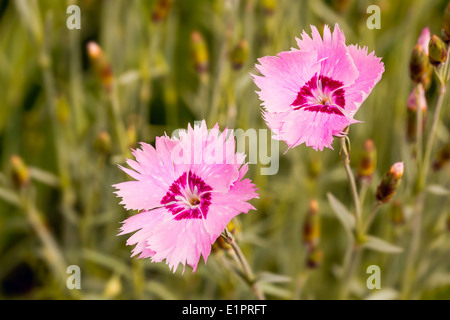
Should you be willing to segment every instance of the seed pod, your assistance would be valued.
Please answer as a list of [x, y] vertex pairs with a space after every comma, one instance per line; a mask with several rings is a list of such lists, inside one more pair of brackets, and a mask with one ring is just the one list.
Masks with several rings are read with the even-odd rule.
[[381, 202], [386, 203], [390, 201], [395, 194], [401, 182], [404, 170], [404, 166], [403, 162], [397, 162], [391, 166], [390, 170], [385, 174], [380, 183], [377, 189], [376, 195], [376, 199]]
[[434, 35], [433, 35], [429, 43], [429, 60], [431, 64], [435, 66], [439, 66], [440, 64], [445, 62], [447, 57], [447, 51], [446, 44], [438, 36]]
[[358, 179], [363, 180], [371, 181], [373, 173], [376, 167], [376, 149], [374, 143], [372, 139], [367, 139], [363, 145], [363, 152], [362, 157], [359, 162], [357, 169], [358, 175]]

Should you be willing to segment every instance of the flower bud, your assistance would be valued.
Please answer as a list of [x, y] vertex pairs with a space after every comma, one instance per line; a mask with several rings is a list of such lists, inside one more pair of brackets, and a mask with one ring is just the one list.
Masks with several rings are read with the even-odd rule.
[[94, 146], [97, 151], [104, 154], [109, 154], [109, 153], [111, 149], [111, 140], [110, 136], [107, 131], [103, 131], [99, 133], [94, 143]]
[[237, 71], [238, 70], [240, 70], [248, 58], [249, 48], [248, 42], [244, 39], [238, 43], [232, 51], [230, 57], [233, 69]]
[[155, 7], [152, 14], [152, 19], [154, 22], [158, 22], [162, 21], [166, 19], [170, 11], [171, 6], [173, 1], [171, 0], [158, 0], [156, 3]]
[[450, 2], [447, 6], [445, 11], [444, 12], [443, 24], [442, 29], [442, 37], [444, 41], [448, 44], [450, 43]]
[[433, 164], [433, 169], [436, 171], [440, 170], [443, 167], [450, 161], [450, 142], [449, 140], [438, 152], [436, 158]]
[[390, 170], [385, 174], [380, 183], [377, 189], [376, 195], [376, 199], [381, 202], [386, 203], [390, 201], [395, 194], [401, 182], [404, 170], [404, 166], [403, 162], [397, 162], [391, 166]]
[[389, 215], [391, 220], [394, 225], [399, 226], [403, 224], [405, 220], [404, 212], [402, 203], [398, 200], [397, 199], [393, 201]]
[[363, 145], [363, 152], [362, 157], [359, 162], [357, 169], [358, 175], [358, 179], [363, 180], [371, 181], [373, 173], [376, 167], [376, 149], [374, 143], [372, 139], [367, 139]]
[[429, 43], [429, 60], [432, 65], [437, 66], [446, 61], [447, 56], [447, 52], [446, 45], [438, 36], [434, 35], [433, 35]]
[[209, 58], [208, 49], [203, 37], [198, 31], [194, 31], [191, 35], [191, 51], [194, 67], [196, 71], [200, 74], [206, 73], [209, 68]]
[[22, 158], [16, 155], [14, 155], [10, 158], [10, 162], [12, 166], [12, 178], [13, 182], [16, 187], [25, 187], [29, 184], [30, 180], [30, 176], [28, 167], [26, 165], [23, 161]]
[[429, 61], [428, 56], [423, 47], [417, 44], [413, 49], [410, 60], [409, 68], [410, 70], [410, 77], [414, 82], [419, 83], [426, 84], [431, 76], [431, 67]]
[[307, 213], [303, 227], [303, 241], [309, 250], [317, 245], [319, 240], [320, 234], [320, 219], [318, 213], [318, 202], [315, 200], [311, 200], [310, 203], [308, 213]]
[[111, 66], [104, 54], [100, 46], [94, 41], [90, 41], [87, 45], [88, 56], [93, 64], [99, 78], [101, 82], [107, 91], [110, 91], [112, 87], [113, 76]]
[[417, 130], [417, 111], [421, 109], [422, 115], [422, 133], [425, 128], [426, 120], [427, 105], [427, 101], [425, 95], [425, 91], [422, 85], [416, 85], [412, 90], [408, 99], [407, 106], [407, 138], [409, 142], [413, 142], [416, 140]]

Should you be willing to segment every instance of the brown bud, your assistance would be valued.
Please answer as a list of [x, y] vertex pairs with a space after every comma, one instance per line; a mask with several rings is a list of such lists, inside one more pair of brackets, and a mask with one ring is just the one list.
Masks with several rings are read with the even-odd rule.
[[377, 189], [376, 195], [376, 199], [381, 202], [386, 203], [390, 201], [395, 194], [401, 182], [404, 170], [404, 166], [403, 162], [397, 162], [391, 166], [390, 170], [385, 174], [380, 183]]
[[417, 83], [421, 83], [426, 84], [431, 76], [431, 71], [432, 71], [426, 51], [418, 43], [413, 49], [411, 55], [409, 67], [410, 71], [410, 76], [413, 81]]

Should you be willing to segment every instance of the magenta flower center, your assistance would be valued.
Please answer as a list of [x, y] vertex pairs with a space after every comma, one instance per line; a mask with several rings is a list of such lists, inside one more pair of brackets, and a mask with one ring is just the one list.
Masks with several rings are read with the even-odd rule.
[[165, 206], [174, 216], [174, 220], [193, 219], [199, 219], [206, 218], [211, 202], [211, 194], [212, 188], [208, 185], [199, 177], [190, 171], [189, 172], [185, 172], [170, 186], [168, 191], [161, 201], [161, 204]]
[[345, 100], [344, 96], [345, 92], [343, 88], [343, 83], [328, 77], [320, 75], [318, 78], [316, 73], [307, 83], [301, 87], [296, 99], [291, 105], [295, 110], [302, 109], [309, 111], [318, 112], [332, 113], [344, 116], [343, 111], [345, 106]]

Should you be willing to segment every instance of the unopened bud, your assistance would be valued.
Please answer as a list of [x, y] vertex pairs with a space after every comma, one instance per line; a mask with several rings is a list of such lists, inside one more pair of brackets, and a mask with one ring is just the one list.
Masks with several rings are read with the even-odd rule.
[[100, 46], [94, 41], [90, 41], [87, 45], [88, 56], [93, 64], [100, 81], [103, 85], [107, 91], [110, 91], [112, 87], [113, 76], [111, 66], [104, 54]]
[[98, 152], [105, 154], [109, 154], [111, 147], [111, 140], [110, 136], [107, 131], [103, 131], [99, 133], [94, 143], [94, 146]]
[[12, 167], [12, 178], [13, 182], [16, 187], [25, 187], [29, 184], [30, 180], [30, 177], [29, 170], [25, 163], [23, 162], [22, 158], [16, 155], [13, 155], [10, 159], [10, 160]]
[[154, 22], [158, 22], [166, 19], [170, 11], [171, 6], [173, 1], [171, 0], [158, 0], [156, 3], [155, 7], [152, 14], [152, 19]]
[[390, 218], [393, 224], [397, 226], [399, 226], [403, 224], [405, 220], [404, 211], [402, 203], [398, 200], [394, 200], [391, 207], [390, 214]]
[[428, 56], [424, 48], [418, 44], [413, 48], [410, 60], [409, 69], [410, 67], [410, 77], [414, 82], [419, 83], [426, 84], [431, 76], [431, 66], [429, 62]]
[[433, 169], [436, 171], [440, 170], [442, 168], [448, 163], [450, 162], [450, 141], [448, 141], [438, 152], [435, 160], [433, 164]]
[[264, 14], [269, 15], [273, 15], [273, 14], [275, 10], [276, 5], [276, 1], [274, 0], [262, 0], [262, 3], [261, 3]]
[[446, 45], [438, 36], [434, 35], [433, 35], [429, 43], [429, 60], [432, 65], [437, 66], [446, 61], [447, 56], [447, 52]]
[[357, 167], [358, 177], [360, 180], [364, 180], [371, 181], [373, 173], [376, 167], [376, 150], [375, 145], [372, 139], [367, 139], [363, 145], [363, 153]]
[[243, 38], [236, 46], [232, 51], [230, 57], [233, 69], [236, 70], [240, 70], [248, 58], [249, 48], [248, 42], [244, 39]]
[[403, 162], [397, 162], [391, 166], [390, 170], [385, 174], [380, 183], [377, 189], [376, 195], [376, 199], [381, 202], [386, 203], [390, 201], [395, 194], [401, 182], [404, 170], [404, 166]]
[[317, 200], [311, 200], [310, 203], [308, 212], [306, 216], [305, 221], [303, 225], [303, 241], [308, 248], [309, 249], [316, 246], [318, 243], [320, 235], [320, 218], [318, 212], [319, 211], [318, 204]]
[[444, 41], [448, 44], [450, 43], [450, 2], [447, 6], [445, 11], [444, 12], [443, 22], [442, 31], [442, 37]]
[[202, 74], [207, 72], [209, 68], [209, 58], [208, 49], [205, 41], [202, 35], [198, 31], [194, 31], [191, 35], [191, 49], [192, 57], [195, 69], [198, 73]]
[[425, 95], [425, 91], [422, 85], [416, 85], [412, 90], [408, 99], [407, 106], [407, 138], [409, 142], [413, 142], [416, 140], [417, 132], [417, 113], [419, 109], [422, 114], [422, 133], [425, 128], [426, 120], [427, 105], [427, 101]]

